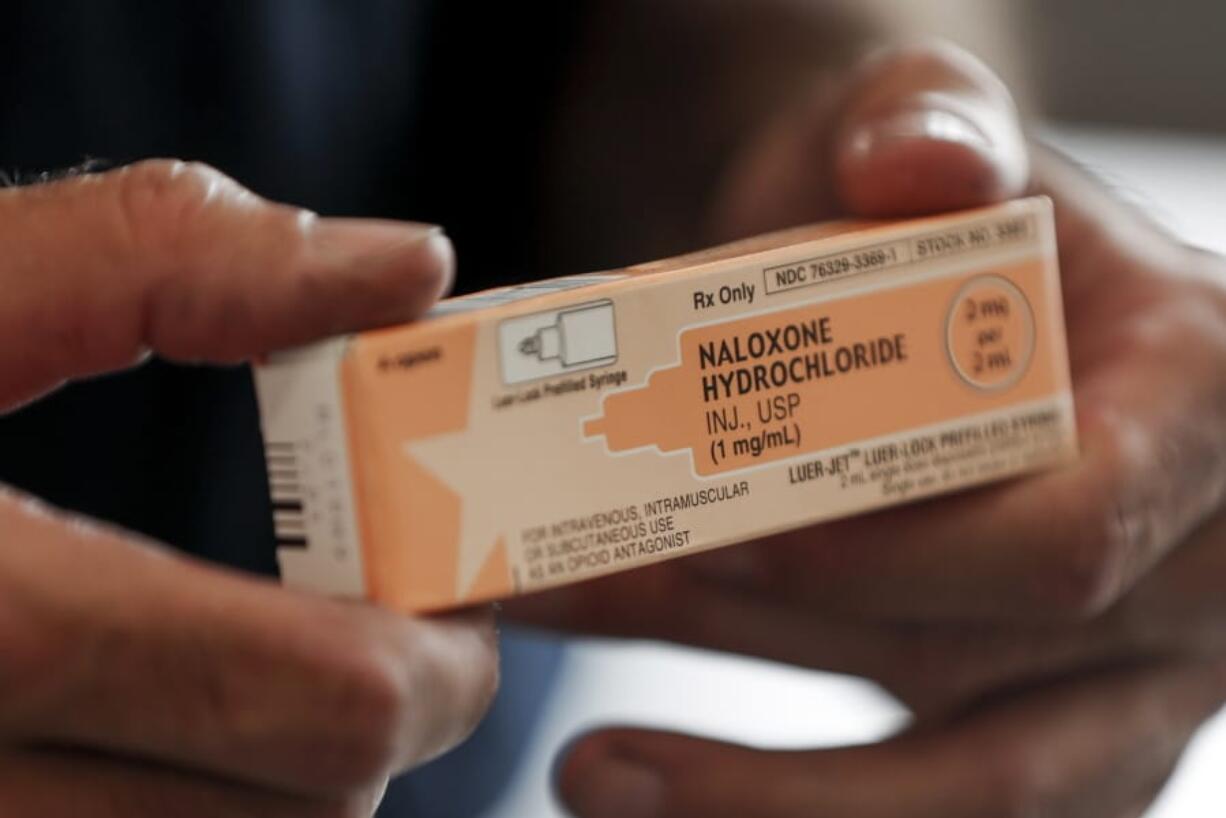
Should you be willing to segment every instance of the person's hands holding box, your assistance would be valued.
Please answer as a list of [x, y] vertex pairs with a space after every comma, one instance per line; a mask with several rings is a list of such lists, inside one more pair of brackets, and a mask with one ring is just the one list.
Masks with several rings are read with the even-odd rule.
[[[9, 492], [0, 495], [0, 814], [57, 818], [61, 816], [367, 816], [373, 812], [389, 774], [430, 759], [463, 739], [484, 711], [497, 684], [496, 648], [490, 615], [478, 612], [426, 620], [311, 596], [176, 557], [168, 550], [123, 532], [47, 508], [34, 499]], [[135, 365], [150, 353], [181, 361], [230, 362], [338, 332], [412, 319], [429, 307], [449, 283], [453, 264], [450, 242], [435, 228], [413, 224], [317, 218], [313, 213], [265, 202], [214, 170], [180, 162], [150, 161], [123, 169], [0, 192], [0, 409], [12, 409], [68, 381]]]
[[1034, 815], [1128, 818], [1144, 812], [1198, 725], [1226, 701], [1226, 336], [1226, 260], [1182, 246], [1065, 163], [1040, 149], [1028, 150], [1008, 93], [984, 67], [952, 48], [922, 46], [878, 56], [856, 70], [837, 93], [827, 89], [786, 112], [751, 145], [728, 181], [714, 220], [725, 238], [840, 214], [905, 215], [987, 203], [1038, 189], [1055, 199], [1067, 323], [1082, 457], [1075, 465], [964, 494], [811, 528], [514, 602], [508, 610], [524, 619], [599, 633], [662, 638], [875, 679], [913, 709], [917, 721], [906, 733], [879, 745], [808, 752], [771, 752], [639, 729], [602, 730], [577, 741], [559, 768], [560, 794], [575, 813], [587, 817], [852, 816], [863, 818]]

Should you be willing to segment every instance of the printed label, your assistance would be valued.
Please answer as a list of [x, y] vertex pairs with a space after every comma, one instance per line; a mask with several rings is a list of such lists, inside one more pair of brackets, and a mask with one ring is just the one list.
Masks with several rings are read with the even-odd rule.
[[1033, 315], [1022, 289], [1040, 287], [1041, 265], [1030, 261], [968, 282], [952, 276], [686, 329], [679, 334], [680, 363], [653, 372], [645, 385], [606, 394], [600, 415], [584, 422], [587, 437], [603, 437], [611, 454], [656, 447], [661, 453], [689, 452], [696, 476], [711, 476], [784, 459], [949, 418], [973, 414], [992, 407], [991, 394], [1031, 374], [1023, 390], [1010, 392], [1010, 401], [1036, 397], [1054, 388], [1056, 374], [1050, 361], [1031, 372], [1036, 335]]

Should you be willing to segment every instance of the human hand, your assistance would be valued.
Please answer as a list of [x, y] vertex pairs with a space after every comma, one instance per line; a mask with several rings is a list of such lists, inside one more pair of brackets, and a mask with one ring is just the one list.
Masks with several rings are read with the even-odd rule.
[[904, 215], [986, 203], [1035, 189], [1055, 198], [1082, 457], [1073, 467], [951, 497], [796, 532], [528, 599], [508, 608], [522, 619], [601, 633], [663, 638], [869, 677], [898, 695], [917, 715], [914, 730], [877, 747], [815, 753], [766, 753], [642, 731], [611, 731], [584, 738], [563, 765], [559, 786], [579, 815], [1008, 815], [1127, 816], [1143, 810], [1196, 726], [1226, 699], [1226, 599], [1220, 592], [1226, 556], [1226, 262], [1177, 244], [1050, 153], [1028, 150], [1007, 92], [981, 65], [950, 49], [922, 47], [879, 57], [779, 117], [746, 151], [727, 179], [712, 220], [714, 237], [727, 238], [839, 214]]
[[[390, 774], [427, 760], [462, 740], [483, 712], [496, 686], [496, 645], [490, 616], [482, 611], [424, 620], [312, 596], [193, 562], [125, 532], [44, 507], [34, 499], [0, 492], [0, 815], [59, 816], [369, 816]], [[436, 228], [415, 224], [319, 218], [308, 212], [264, 201], [209, 167], [153, 160], [116, 171], [0, 192], [0, 410], [27, 402], [66, 381], [133, 365], [150, 353], [185, 361], [231, 362], [335, 333], [417, 317], [447, 288], [453, 265], [451, 244]]]

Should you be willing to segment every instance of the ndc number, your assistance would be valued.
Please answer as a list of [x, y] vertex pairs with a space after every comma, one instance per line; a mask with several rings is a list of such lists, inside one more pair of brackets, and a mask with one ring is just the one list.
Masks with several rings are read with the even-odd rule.
[[854, 269], [869, 269], [883, 266], [894, 263], [899, 259], [895, 248], [884, 248], [864, 251], [852, 255], [852, 264]]
[[877, 269], [897, 262], [898, 254], [894, 248], [868, 250], [811, 262], [806, 265], [811, 279], [823, 279], [851, 273]]

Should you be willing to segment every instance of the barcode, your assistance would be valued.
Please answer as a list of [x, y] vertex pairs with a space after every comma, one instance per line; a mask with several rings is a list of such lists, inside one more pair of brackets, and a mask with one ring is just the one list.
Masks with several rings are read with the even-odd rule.
[[306, 548], [308, 544], [305, 522], [304, 497], [297, 453], [294, 444], [289, 442], [267, 441], [265, 445], [265, 453], [273, 513], [275, 539], [279, 548]]

